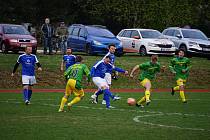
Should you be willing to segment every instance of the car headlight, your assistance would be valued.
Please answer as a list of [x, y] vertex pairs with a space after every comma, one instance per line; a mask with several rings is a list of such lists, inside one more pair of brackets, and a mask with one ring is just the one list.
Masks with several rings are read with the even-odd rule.
[[198, 43], [194, 42], [189, 42], [189, 44], [188, 42], [189, 46], [199, 46]]
[[103, 45], [103, 44], [95, 40], [93, 42], [94, 44], [100, 46], [98, 45]]
[[158, 45], [153, 43], [150, 43], [149, 41], [148, 46], [154, 47], [158, 47]]
[[16, 39], [10, 39], [9, 41], [12, 43], [17, 43], [19, 41]]
[[37, 43], [37, 40], [31, 40], [31, 43]]

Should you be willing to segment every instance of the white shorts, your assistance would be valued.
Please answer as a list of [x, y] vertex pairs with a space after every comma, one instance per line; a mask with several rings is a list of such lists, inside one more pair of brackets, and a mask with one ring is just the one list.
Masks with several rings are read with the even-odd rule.
[[109, 88], [109, 87], [106, 80], [100, 77], [93, 77], [92, 79], [94, 84], [100, 89], [102, 89], [102, 87]]
[[25, 85], [31, 85], [36, 84], [36, 81], [35, 76], [30, 76], [22, 75], [22, 84]]
[[112, 77], [110, 73], [105, 73], [105, 78], [104, 78], [107, 82], [108, 85], [112, 85], [111, 84]]

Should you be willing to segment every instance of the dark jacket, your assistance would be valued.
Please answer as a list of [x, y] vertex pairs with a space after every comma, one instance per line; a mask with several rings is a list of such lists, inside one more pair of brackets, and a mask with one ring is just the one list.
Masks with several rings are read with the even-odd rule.
[[54, 31], [53, 27], [49, 24], [46, 24], [46, 23], [42, 25], [41, 30], [43, 34], [44, 37], [49, 38], [53, 36], [54, 35]]

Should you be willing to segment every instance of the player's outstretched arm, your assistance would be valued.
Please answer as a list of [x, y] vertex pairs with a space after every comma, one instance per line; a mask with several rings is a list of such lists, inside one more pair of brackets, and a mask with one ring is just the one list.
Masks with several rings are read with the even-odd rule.
[[130, 74], [130, 77], [133, 77], [133, 73], [138, 69], [139, 69], [139, 65], [136, 65], [132, 70]]
[[19, 65], [19, 63], [17, 62], [14, 67], [13, 70], [13, 71], [11, 75], [12, 76], [14, 76], [14, 74], [16, 71]]

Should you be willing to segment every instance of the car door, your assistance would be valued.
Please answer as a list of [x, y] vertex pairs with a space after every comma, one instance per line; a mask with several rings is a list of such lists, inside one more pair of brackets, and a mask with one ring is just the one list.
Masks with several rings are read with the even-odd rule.
[[140, 43], [139, 45], [139, 43], [141, 38], [139, 32], [136, 30], [132, 30], [131, 35], [131, 40], [130, 38], [131, 42], [131, 46], [129, 43], [130, 47], [129, 45], [130, 52], [139, 52]]
[[79, 51], [80, 50], [79, 47], [79, 39], [78, 34], [79, 36], [79, 30], [80, 28], [79, 27], [75, 27], [73, 30], [71, 35], [70, 36], [70, 47], [74, 50]]
[[132, 46], [131, 36], [131, 32], [133, 31], [129, 30], [125, 30], [123, 34], [122, 35], [121, 40], [123, 48], [124, 53], [125, 52], [129, 52], [129, 48]]
[[79, 50], [86, 51], [86, 40], [87, 38], [86, 37], [85, 28], [81, 27], [83, 28], [80, 28], [79, 33], [78, 40], [79, 38], [78, 46]]
[[182, 36], [180, 31], [179, 30], [175, 30], [174, 33], [173, 38], [172, 38], [174, 43], [177, 49], [179, 47], [182, 41], [180, 40], [182, 40]]

